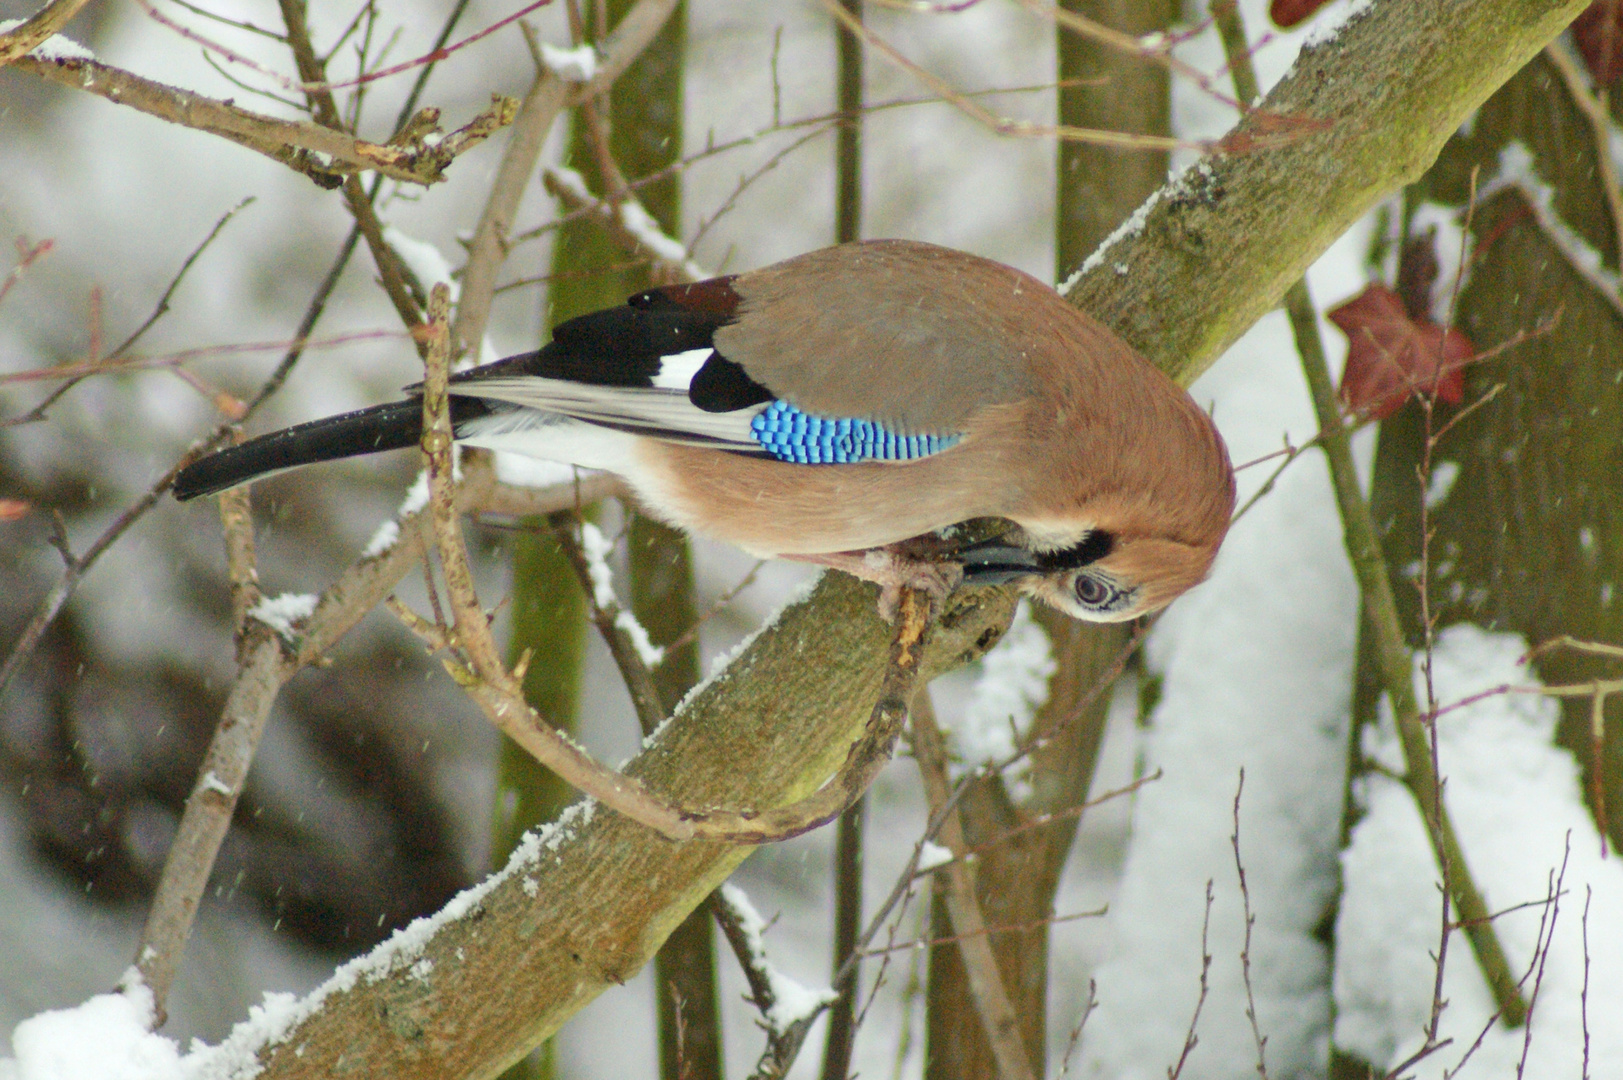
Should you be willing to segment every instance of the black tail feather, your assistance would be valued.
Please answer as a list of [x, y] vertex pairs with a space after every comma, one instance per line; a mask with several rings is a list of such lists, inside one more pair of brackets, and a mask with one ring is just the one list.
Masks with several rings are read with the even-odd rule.
[[[203, 458], [180, 471], [172, 488], [178, 501], [213, 494], [271, 473], [304, 465], [418, 445], [421, 437], [422, 405], [420, 399], [409, 399], [310, 422], [259, 437]], [[482, 413], [488, 410], [478, 399], [452, 399], [453, 421], [472, 419], [464, 413]]]

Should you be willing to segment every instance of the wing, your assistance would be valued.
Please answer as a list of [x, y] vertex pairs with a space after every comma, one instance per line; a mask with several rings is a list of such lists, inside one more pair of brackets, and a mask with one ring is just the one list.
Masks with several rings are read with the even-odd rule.
[[[715, 348], [773, 396], [819, 416], [861, 418], [903, 435], [949, 435], [966, 431], [976, 413], [984, 407], [1026, 399], [1034, 390], [1028, 357], [1052, 351], [1054, 339], [1071, 331], [1077, 315], [1050, 287], [1011, 267], [928, 244], [890, 240], [827, 248], [736, 277], [729, 285], [739, 298], [735, 317], [714, 332]], [[1010, 293], [1024, 296], [1019, 305], [1006, 302]]]
[[[632, 297], [626, 306], [593, 313], [560, 324], [546, 348], [463, 373], [453, 380], [452, 394], [502, 402], [667, 441], [772, 457], [799, 464], [839, 464], [866, 461], [906, 461], [936, 453], [958, 442], [962, 424], [886, 424], [865, 407], [833, 413], [807, 408], [732, 359], [718, 343], [740, 317], [743, 299], [734, 286], [742, 279], [731, 277], [693, 284], [654, 289]], [[773, 344], [787, 355], [772, 358], [777, 369], [796, 370], [798, 347], [786, 337]], [[866, 366], [846, 366], [871, 388], [887, 384], [866, 378]], [[871, 337], [853, 342], [858, 352], [874, 343]], [[962, 407], [959, 414], [965, 419], [973, 409]], [[796, 387], [809, 380], [789, 378]]]
[[751, 436], [751, 422], [771, 397], [755, 386], [745, 387], [745, 397], [698, 405], [691, 390], [697, 375], [714, 356], [713, 332], [730, 318], [737, 303], [725, 278], [685, 288], [687, 302], [666, 301], [662, 291], [641, 294], [623, 307], [610, 308], [560, 323], [546, 347], [454, 376], [450, 390], [454, 395], [498, 401], [661, 439], [753, 453], [765, 452]]

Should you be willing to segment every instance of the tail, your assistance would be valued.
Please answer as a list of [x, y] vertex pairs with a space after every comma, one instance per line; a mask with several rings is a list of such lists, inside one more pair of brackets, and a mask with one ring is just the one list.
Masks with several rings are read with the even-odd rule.
[[[409, 399], [310, 422], [259, 437], [237, 446], [232, 446], [189, 465], [177, 475], [172, 489], [176, 498], [183, 501], [229, 489], [259, 477], [309, 464], [413, 446], [421, 442], [422, 406], [420, 399]], [[489, 411], [482, 401], [476, 399], [452, 398], [452, 422], [459, 423]]]

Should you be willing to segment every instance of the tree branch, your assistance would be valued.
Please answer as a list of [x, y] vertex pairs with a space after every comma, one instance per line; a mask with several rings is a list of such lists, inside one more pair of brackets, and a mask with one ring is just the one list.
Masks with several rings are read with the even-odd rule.
[[52, 0], [47, 5], [20, 25], [0, 35], [0, 68], [29, 53], [65, 27], [88, 0]]
[[419, 142], [410, 146], [375, 144], [314, 122], [282, 120], [151, 80], [96, 60], [76, 57], [44, 58], [23, 55], [10, 66], [61, 84], [84, 90], [167, 121], [218, 135], [269, 157], [330, 187], [333, 176], [372, 170], [393, 179], [425, 185], [444, 180], [444, 170], [457, 155], [512, 121], [515, 109], [510, 98], [498, 98], [493, 106], [433, 146], [420, 141], [427, 130], [417, 131]]

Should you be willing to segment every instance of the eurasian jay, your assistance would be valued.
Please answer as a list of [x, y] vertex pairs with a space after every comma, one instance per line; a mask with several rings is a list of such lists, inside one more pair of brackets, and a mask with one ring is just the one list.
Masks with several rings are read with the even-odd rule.
[[[893, 585], [930, 578], [894, 544], [972, 519], [998, 518], [1013, 524], [1003, 535], [956, 552], [947, 569], [972, 583], [1010, 583], [1081, 620], [1120, 621], [1158, 610], [1205, 577], [1232, 516], [1236, 488], [1226, 449], [1211, 420], [1184, 391], [1108, 330], [1030, 275], [986, 259], [924, 243], [892, 240], [842, 244], [739, 275], [647, 290], [620, 306], [563, 322], [545, 348], [460, 373], [451, 379], [451, 420], [459, 443], [619, 473], [654, 516], [760, 555], [824, 563]], [[298, 465], [417, 445], [421, 434], [421, 400], [409, 398], [268, 434], [200, 460], [179, 473], [174, 492], [183, 501]]]

